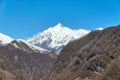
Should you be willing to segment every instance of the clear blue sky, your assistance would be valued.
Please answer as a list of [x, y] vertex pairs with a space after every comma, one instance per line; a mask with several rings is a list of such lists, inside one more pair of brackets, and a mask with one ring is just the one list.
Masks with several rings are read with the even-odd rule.
[[120, 0], [0, 0], [0, 32], [8, 35], [16, 39], [18, 38], [22, 38], [25, 39], [32, 36], [33, 35], [46, 29], [49, 27], [56, 25], [59, 21], [60, 22], [66, 26], [71, 27], [69, 28], [75, 29], [82, 28], [91, 30], [96, 28], [98, 27], [102, 27], [104, 28], [109, 26], [116, 25], [120, 24]]

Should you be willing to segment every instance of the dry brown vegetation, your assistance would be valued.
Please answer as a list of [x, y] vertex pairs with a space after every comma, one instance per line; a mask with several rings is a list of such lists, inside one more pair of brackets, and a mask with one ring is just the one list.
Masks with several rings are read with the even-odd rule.
[[0, 80], [16, 80], [16, 77], [11, 73], [2, 69], [0, 69]]
[[[119, 66], [119, 61], [116, 61], [120, 55], [120, 26], [114, 26], [116, 27], [111, 27], [106, 29], [102, 31], [93, 31], [89, 34], [86, 36], [82, 38], [69, 43], [61, 52], [61, 53], [58, 57], [57, 61], [56, 62], [49, 78], [49, 80], [98, 80], [120, 80], [119, 76], [120, 72], [119, 70], [120, 70], [118, 64]], [[116, 79], [112, 79], [112, 75], [114, 78], [116, 75]], [[111, 79], [109, 77], [109, 75], [111, 75]]]
[[119, 58], [115, 60], [110, 64], [112, 65], [109, 65], [107, 70], [104, 72], [103, 73], [102, 77], [101, 75], [101, 80], [120, 80], [120, 56]]

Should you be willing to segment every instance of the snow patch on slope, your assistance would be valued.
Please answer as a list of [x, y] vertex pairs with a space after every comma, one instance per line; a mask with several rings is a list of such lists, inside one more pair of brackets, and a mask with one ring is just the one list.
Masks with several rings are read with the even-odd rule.
[[103, 30], [105, 28], [99, 27], [96, 29], [94, 30]]
[[[27, 45], [34, 51], [38, 51], [42, 53], [48, 51], [46, 52], [50, 52], [47, 50], [42, 48], [29, 43], [24, 40], [20, 39], [15, 40], [20, 43], [21, 42], [23, 42]], [[18, 47], [20, 46], [16, 47], [16, 48], [20, 48]]]
[[12, 44], [11, 42], [11, 44], [16, 48], [20, 49], [20, 47], [15, 43]]

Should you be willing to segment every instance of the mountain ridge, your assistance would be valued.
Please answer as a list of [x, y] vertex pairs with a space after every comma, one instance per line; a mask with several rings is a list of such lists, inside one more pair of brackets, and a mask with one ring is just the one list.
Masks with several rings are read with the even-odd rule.
[[[90, 32], [90, 30], [80, 29], [72, 29], [63, 25], [64, 24], [59, 23], [58, 24], [52, 27], [50, 27], [47, 29], [43, 31], [38, 33], [39, 34], [32, 35], [34, 36], [26, 40], [18, 39], [17, 40], [18, 41], [20, 40], [30, 46], [32, 45], [33, 46], [39, 49], [39, 48], [44, 50], [49, 51], [58, 55], [59, 55], [60, 51], [62, 50], [64, 46], [68, 44], [68, 43], [72, 41], [80, 38], [86, 35]], [[8, 36], [1, 33], [0, 34], [0, 42], [1, 44], [5, 44], [9, 43], [14, 40], [16, 40], [12, 38]], [[104, 29], [100, 27], [96, 29], [94, 30], [102, 30]]]

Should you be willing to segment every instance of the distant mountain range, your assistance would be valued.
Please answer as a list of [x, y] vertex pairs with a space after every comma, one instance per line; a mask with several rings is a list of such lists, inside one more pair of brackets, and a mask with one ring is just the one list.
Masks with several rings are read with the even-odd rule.
[[[58, 55], [65, 45], [66, 45], [71, 41], [78, 39], [86, 35], [91, 31], [89, 30], [82, 29], [78, 29], [74, 30], [76, 29], [71, 29], [65, 26], [60, 23], [59, 22], [56, 26], [50, 27], [46, 30], [43, 30], [45, 31], [39, 33], [35, 35], [31, 38], [30, 38], [27, 40], [22, 40], [22, 39], [20, 40], [27, 44], [29, 44], [29, 46], [31, 45], [37, 48], [40, 48], [51, 52]], [[4, 34], [0, 33], [0, 43], [3, 44], [9, 43], [14, 40], [14, 39]], [[104, 28], [96, 28], [98, 29], [94, 29], [97, 30], [101, 30]], [[18, 41], [20, 41], [19, 39]]]

